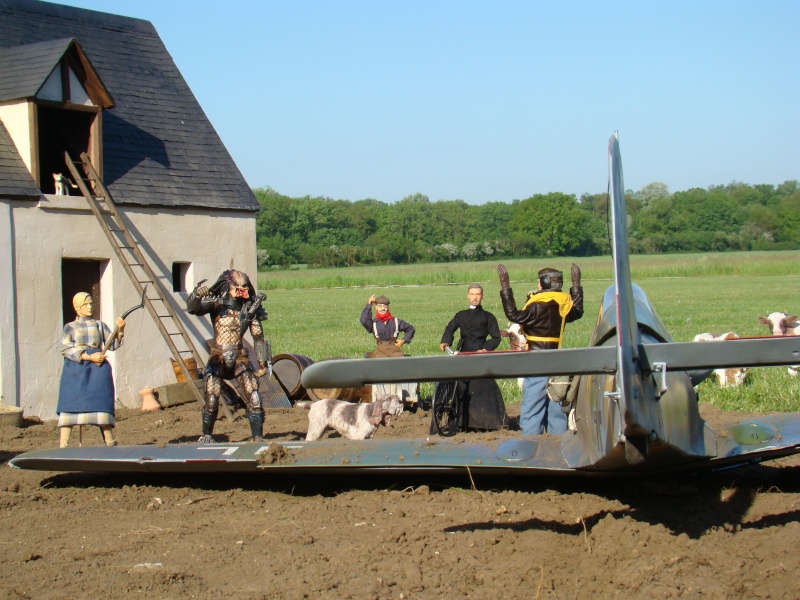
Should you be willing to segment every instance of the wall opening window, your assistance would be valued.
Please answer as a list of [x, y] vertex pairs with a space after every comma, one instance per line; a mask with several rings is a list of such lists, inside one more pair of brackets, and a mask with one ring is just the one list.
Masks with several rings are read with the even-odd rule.
[[[55, 194], [54, 173], [60, 173], [71, 179], [71, 175], [64, 158], [65, 151], [69, 153], [73, 160], [77, 161], [82, 153], [90, 153], [91, 129], [97, 114], [92, 112], [66, 110], [42, 106], [38, 106], [38, 128], [39, 172], [40, 188], [44, 194]], [[73, 195], [79, 195], [79, 191], [67, 185], [67, 191]]]
[[90, 293], [93, 301], [92, 318], [99, 319], [101, 314], [101, 304], [100, 283], [102, 267], [101, 261], [62, 258], [62, 319], [64, 325], [75, 320], [76, 314], [72, 302], [74, 295], [80, 292]]
[[[113, 107], [113, 100], [80, 44], [74, 39], [59, 39], [17, 47], [17, 59], [20, 65], [29, 65], [28, 76], [37, 78], [47, 73], [32, 100], [35, 110], [30, 130], [30, 171], [44, 194], [57, 193], [53, 175], [59, 174], [72, 179], [64, 157], [67, 152], [73, 161], [79, 161], [85, 152], [102, 178], [102, 110]], [[66, 194], [81, 195], [75, 187], [67, 186]], [[31, 102], [30, 98], [15, 99]]]
[[172, 269], [173, 292], [187, 292], [189, 287], [188, 279], [189, 277], [189, 270], [191, 263], [187, 262], [173, 262]]

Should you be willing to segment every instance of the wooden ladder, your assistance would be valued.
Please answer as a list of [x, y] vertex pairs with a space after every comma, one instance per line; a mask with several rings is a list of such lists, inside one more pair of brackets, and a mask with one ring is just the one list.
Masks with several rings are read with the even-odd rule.
[[[169, 302], [167, 293], [122, 219], [119, 211], [86, 153], [80, 155], [83, 173], [79, 172], [78, 167], [66, 151], [65, 162], [78, 186], [139, 295], [143, 295], [144, 287], [148, 286], [144, 303], [197, 400], [203, 405], [204, 397], [197, 385], [194, 385], [195, 377], [185, 365], [184, 359], [192, 357], [202, 373], [204, 364], [183, 324]], [[233, 422], [233, 416], [225, 401], [220, 401], [228, 418]]]

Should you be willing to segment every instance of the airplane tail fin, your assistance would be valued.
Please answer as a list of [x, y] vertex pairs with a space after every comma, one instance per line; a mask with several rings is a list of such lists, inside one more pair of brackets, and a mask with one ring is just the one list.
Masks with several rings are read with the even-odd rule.
[[625, 423], [626, 447], [630, 462], [642, 461], [645, 444], [635, 443], [647, 432], [641, 431], [642, 425], [647, 419], [644, 413], [649, 412], [642, 402], [643, 396], [640, 389], [642, 380], [640, 358], [638, 354], [638, 331], [631, 275], [627, 231], [627, 213], [625, 203], [623, 175], [618, 133], [616, 131], [609, 140], [609, 194], [612, 241], [617, 318], [617, 368], [616, 383], [619, 405]]

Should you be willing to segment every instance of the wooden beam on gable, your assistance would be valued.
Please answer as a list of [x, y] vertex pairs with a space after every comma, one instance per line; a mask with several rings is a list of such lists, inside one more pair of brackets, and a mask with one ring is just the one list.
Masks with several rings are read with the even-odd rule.
[[65, 56], [66, 61], [79, 79], [83, 84], [87, 93], [94, 103], [103, 109], [107, 109], [113, 107], [115, 103], [110, 93], [103, 83], [88, 57], [77, 40], [73, 40], [72, 44], [68, 50]]

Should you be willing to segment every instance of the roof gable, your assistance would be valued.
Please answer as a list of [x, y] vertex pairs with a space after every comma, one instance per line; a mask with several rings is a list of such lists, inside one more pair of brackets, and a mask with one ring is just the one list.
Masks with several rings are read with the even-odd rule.
[[[74, 38], [114, 101], [113, 107], [103, 111], [103, 180], [117, 203], [153, 206], [190, 207], [259, 211], [258, 202], [171, 58], [151, 23], [141, 20], [32, 0], [0, 0], [0, 46], [10, 52], [12, 48], [48, 42], [52, 51]], [[0, 193], [7, 193], [4, 185], [6, 174], [0, 167]]]
[[50, 41], [7, 48], [0, 48], [0, 101], [34, 97], [43, 83], [63, 56], [72, 40], [68, 39]]
[[[59, 101], [64, 100], [61, 94], [62, 87], [60, 66], [62, 59], [66, 60], [72, 88], [77, 84], [93, 105], [109, 108], [114, 105], [111, 96], [80, 45], [73, 37], [5, 48], [0, 48], [0, 101], [23, 99], [36, 97]], [[49, 87], [54, 91], [43, 97], [42, 91]]]

